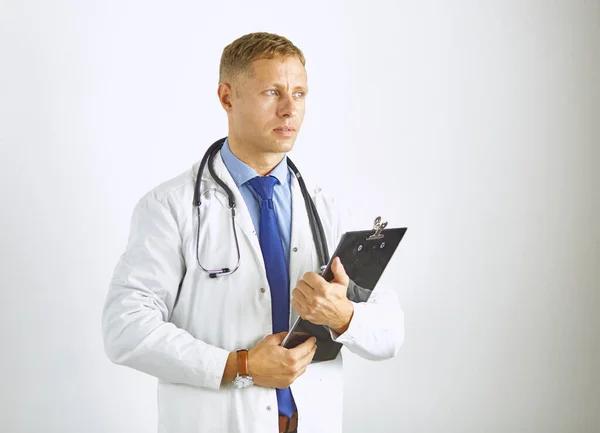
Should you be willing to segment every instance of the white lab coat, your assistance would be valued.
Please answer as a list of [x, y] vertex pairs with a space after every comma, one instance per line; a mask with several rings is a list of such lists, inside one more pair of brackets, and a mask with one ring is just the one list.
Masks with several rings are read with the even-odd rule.
[[[241, 254], [241, 267], [232, 275], [211, 279], [197, 265], [195, 251], [197, 222], [192, 205], [198, 161], [189, 171], [153, 189], [138, 202], [133, 213], [128, 244], [114, 271], [102, 316], [102, 329], [106, 353], [112, 362], [130, 367], [158, 378], [158, 433], [277, 433], [278, 415], [275, 389], [256, 386], [239, 390], [228, 384], [220, 385], [228, 353], [243, 348], [251, 348], [272, 331], [270, 291], [258, 238], [243, 198], [219, 155], [215, 159], [215, 171], [234, 193], [237, 205], [236, 226]], [[404, 339], [403, 315], [395, 292], [377, 287], [367, 303], [357, 303], [349, 329], [336, 339], [351, 351], [368, 359], [386, 359], [396, 355]], [[335, 360], [312, 364], [291, 386], [299, 414], [298, 433], [338, 433], [342, 431], [342, 398], [343, 394], [342, 353]], [[210, 190], [203, 197], [200, 239], [200, 260], [205, 269], [216, 269], [235, 266], [237, 259], [231, 217], [226, 194], [211, 177], [207, 169], [203, 171], [202, 191]], [[297, 179], [292, 175], [292, 221], [291, 246], [298, 248], [290, 253], [290, 292], [306, 271], [319, 271], [318, 261], [303, 200]], [[343, 230], [334, 201], [315, 187], [313, 197], [325, 230], [329, 251], [334, 251]], [[175, 306], [176, 295], [181, 284], [180, 296]], [[298, 316], [292, 311], [290, 323]]]

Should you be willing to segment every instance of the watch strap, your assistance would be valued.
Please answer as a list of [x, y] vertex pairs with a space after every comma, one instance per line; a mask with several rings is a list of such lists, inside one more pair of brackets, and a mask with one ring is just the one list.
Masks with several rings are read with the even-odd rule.
[[247, 349], [237, 350], [237, 354], [238, 374], [241, 376], [248, 376], [249, 374], [248, 363], [248, 351]]

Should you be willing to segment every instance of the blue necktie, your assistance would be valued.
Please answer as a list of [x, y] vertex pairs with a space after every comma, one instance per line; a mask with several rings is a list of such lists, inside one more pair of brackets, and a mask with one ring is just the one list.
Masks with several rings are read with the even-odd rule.
[[[251, 186], [261, 198], [259, 230], [259, 240], [266, 269], [267, 278], [270, 286], [271, 294], [272, 312], [273, 334], [289, 330], [289, 310], [290, 306], [288, 270], [280, 233], [272, 199], [274, 186], [278, 181], [274, 176], [258, 176], [248, 181]], [[295, 406], [290, 388], [276, 389], [279, 410], [281, 414], [291, 417], [295, 410]]]

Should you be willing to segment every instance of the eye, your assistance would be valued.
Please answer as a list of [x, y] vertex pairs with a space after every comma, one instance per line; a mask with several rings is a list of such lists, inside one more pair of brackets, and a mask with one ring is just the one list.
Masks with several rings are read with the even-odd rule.
[[271, 96], [275, 96], [277, 95], [277, 91], [274, 89], [270, 89], [266, 91], [267, 94]]
[[305, 97], [305, 93], [301, 91], [298, 91], [293, 94], [298, 98], [303, 98]]

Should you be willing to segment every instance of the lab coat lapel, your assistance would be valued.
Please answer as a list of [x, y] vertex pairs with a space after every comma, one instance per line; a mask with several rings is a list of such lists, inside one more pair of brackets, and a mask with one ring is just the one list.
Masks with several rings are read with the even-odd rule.
[[[291, 298], [291, 293], [305, 273], [311, 271], [315, 271], [316, 261], [317, 263], [316, 251], [304, 200], [298, 181], [293, 174], [291, 177], [292, 201], [292, 228], [290, 244], [289, 278], [290, 280], [290, 300]], [[294, 323], [299, 315], [290, 307], [290, 326]]]

